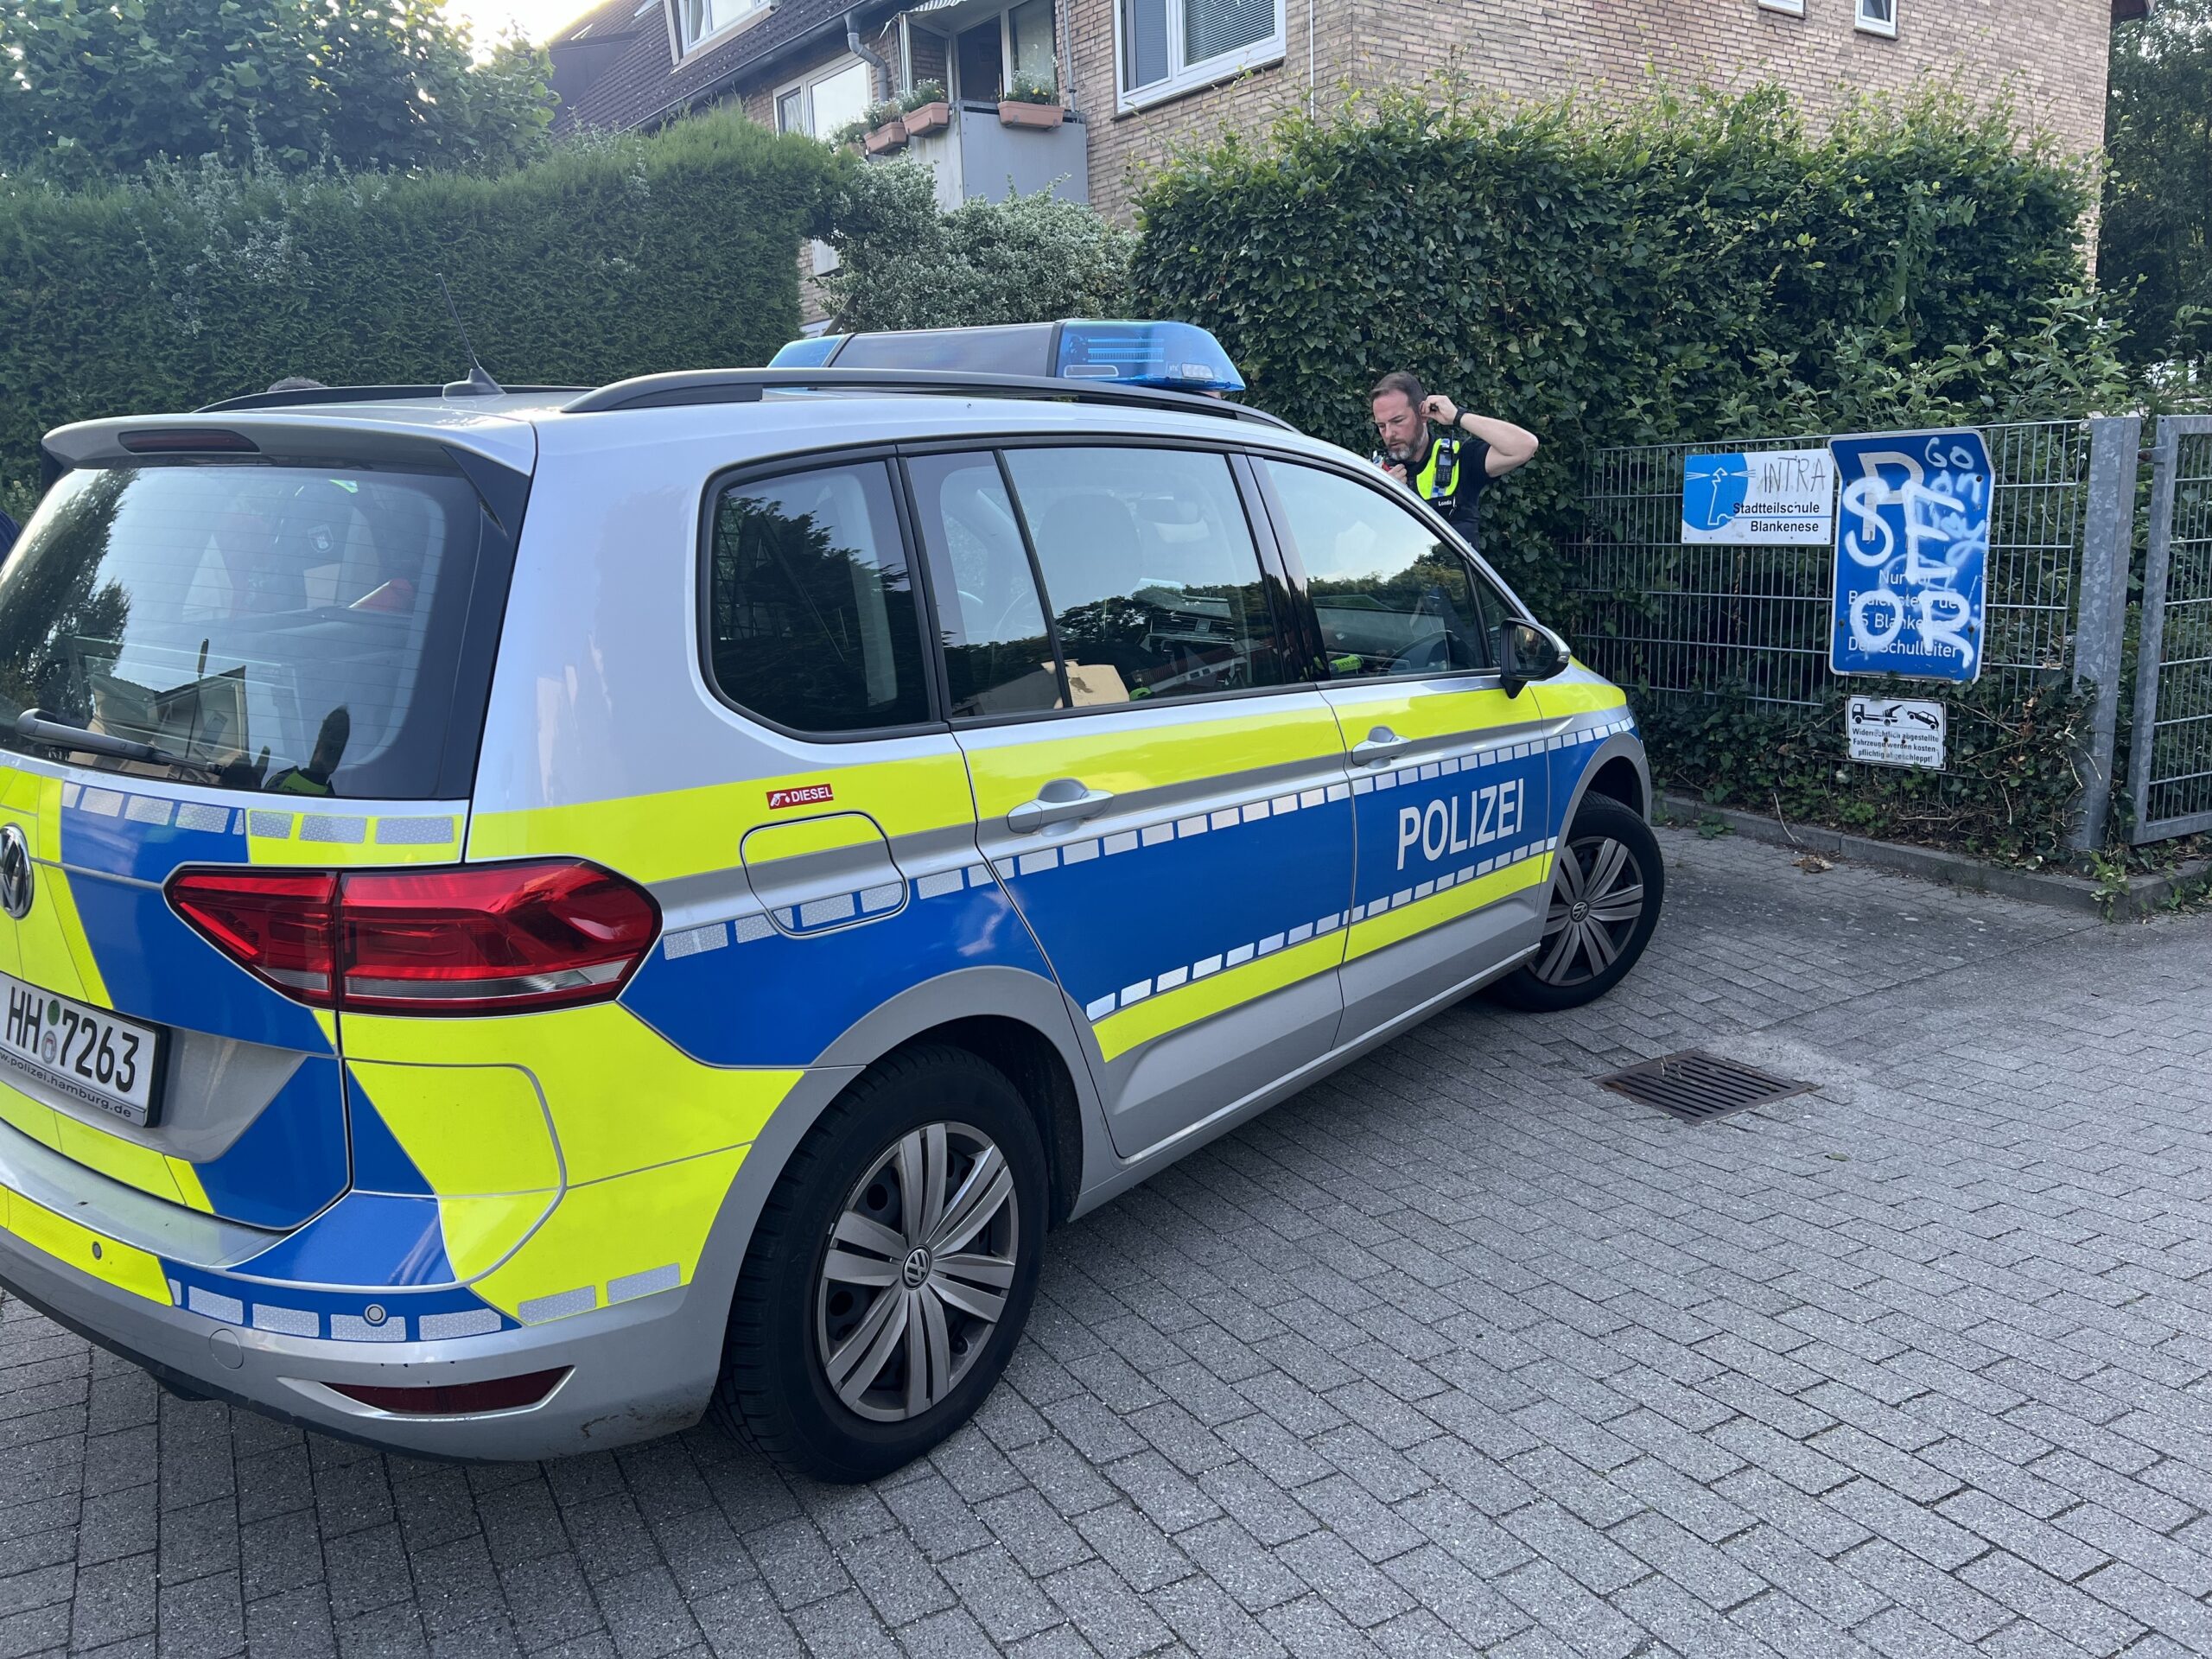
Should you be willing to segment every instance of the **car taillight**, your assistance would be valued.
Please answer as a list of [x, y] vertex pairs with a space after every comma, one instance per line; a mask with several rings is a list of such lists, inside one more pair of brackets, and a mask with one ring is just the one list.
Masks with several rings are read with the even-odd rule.
[[619, 992], [658, 933], [658, 908], [644, 889], [594, 865], [571, 860], [434, 869], [308, 873], [235, 868], [181, 870], [168, 884], [168, 900], [183, 918], [233, 960], [289, 995], [319, 1007], [412, 1014], [518, 1012], [609, 998]]
[[190, 923], [232, 959], [291, 995], [322, 1006], [333, 1006], [333, 951], [339, 878], [332, 873], [286, 873], [238, 869], [185, 871], [174, 877], [168, 887], [172, 906]]

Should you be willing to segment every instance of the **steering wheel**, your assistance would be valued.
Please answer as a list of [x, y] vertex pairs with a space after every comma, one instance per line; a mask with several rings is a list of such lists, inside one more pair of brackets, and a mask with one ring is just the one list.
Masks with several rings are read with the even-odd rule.
[[1007, 628], [1017, 611], [1035, 601], [1035, 593], [1028, 591], [1017, 591], [994, 622], [989, 637], [995, 641], [1004, 641], [1007, 637]]
[[1440, 629], [1415, 639], [1392, 661], [1389, 671], [1395, 673], [1433, 672], [1452, 667], [1449, 630]]

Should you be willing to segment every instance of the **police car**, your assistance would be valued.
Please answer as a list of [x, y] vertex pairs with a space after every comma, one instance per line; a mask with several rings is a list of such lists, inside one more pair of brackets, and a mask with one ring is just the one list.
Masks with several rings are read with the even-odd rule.
[[1477, 988], [1535, 1009], [1570, 1009], [1618, 983], [1649, 938], [1662, 895], [1644, 757], [1621, 691], [1589, 671], [1418, 503], [1358, 459], [1222, 397], [1242, 385], [1211, 338], [1179, 325], [1067, 323], [1024, 330], [810, 340], [772, 369], [653, 376], [595, 389], [393, 388], [291, 392], [52, 432], [50, 488], [0, 575], [0, 1282], [184, 1392], [419, 1454], [533, 1459], [639, 1440], [716, 1413], [791, 1468], [846, 1480], [892, 1470], [964, 1421], [999, 1376], [1030, 1306], [1049, 1232]]

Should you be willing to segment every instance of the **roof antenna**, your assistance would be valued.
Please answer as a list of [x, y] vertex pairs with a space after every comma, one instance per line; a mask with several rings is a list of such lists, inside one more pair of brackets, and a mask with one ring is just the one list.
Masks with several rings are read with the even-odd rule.
[[460, 335], [468, 360], [470, 372], [467, 379], [445, 384], [442, 395], [448, 397], [505, 395], [505, 389], [493, 380], [478, 360], [443, 276], [440, 273], [437, 279], [450, 315]]

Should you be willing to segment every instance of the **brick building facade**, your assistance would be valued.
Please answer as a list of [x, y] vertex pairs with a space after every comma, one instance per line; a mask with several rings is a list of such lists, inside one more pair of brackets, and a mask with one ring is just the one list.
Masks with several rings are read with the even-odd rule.
[[[1063, 188], [1126, 221], [1143, 172], [1179, 145], [1234, 130], [1255, 133], [1289, 109], [1334, 107], [1345, 95], [1452, 78], [1469, 92], [1537, 100], [1571, 94], [1601, 105], [1635, 99], [1652, 83], [1738, 90], [1764, 79], [1782, 83], [1818, 121], [1859, 91], [1903, 92], [1935, 78], [1978, 105], [2009, 98], [2024, 128], [2050, 136], [2066, 155], [2092, 153], [2101, 144], [2109, 33], [2114, 11], [2140, 0], [926, 0], [854, 5], [840, 0], [608, 0], [550, 43], [563, 124], [641, 126], [709, 103], [737, 99], [754, 119], [824, 137], [861, 103], [930, 77], [950, 81], [961, 123], [990, 123], [999, 88], [1022, 65], [1049, 62], [1082, 137], [1080, 177]], [[1006, 181], [970, 173], [953, 194], [1003, 194]]]
[[1536, 100], [1570, 95], [1601, 103], [1636, 99], [1650, 83], [1740, 90], [1765, 79], [1785, 86], [1817, 121], [1830, 115], [1858, 89], [1904, 92], [1929, 76], [1942, 79], [1978, 102], [2010, 96], [2022, 125], [2050, 136], [2068, 156], [2092, 153], [2102, 144], [2110, 12], [2106, 0], [1892, 0], [1891, 35], [1859, 27], [1857, 0], [1803, 0], [1796, 8], [1747, 0], [1526, 0], [1483, 6], [1447, 0], [1286, 0], [1284, 54], [1276, 64], [1133, 113], [1116, 113], [1115, 11], [1106, 0], [1074, 0], [1070, 92], [1077, 105], [1110, 112], [1091, 124], [1091, 200], [1106, 212], [1126, 215], [1134, 172], [1162, 161], [1175, 146], [1230, 130], [1254, 132], [1286, 109], [1334, 107], [1345, 95], [1449, 76], [1471, 92]]

